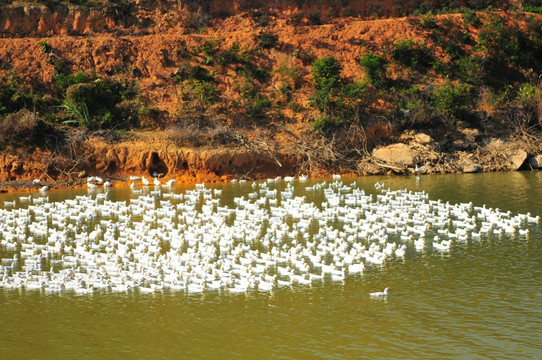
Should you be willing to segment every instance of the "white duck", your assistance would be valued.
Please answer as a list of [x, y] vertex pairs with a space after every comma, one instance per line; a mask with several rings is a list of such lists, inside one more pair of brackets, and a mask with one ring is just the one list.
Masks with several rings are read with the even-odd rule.
[[376, 292], [370, 293], [370, 296], [373, 297], [379, 298], [383, 297], [387, 297], [389, 294], [390, 288], [386, 287], [383, 292]]

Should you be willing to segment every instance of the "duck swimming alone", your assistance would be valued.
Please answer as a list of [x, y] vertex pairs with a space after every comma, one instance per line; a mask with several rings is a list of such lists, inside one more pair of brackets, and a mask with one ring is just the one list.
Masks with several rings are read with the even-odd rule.
[[376, 292], [370, 293], [371, 298], [372, 297], [376, 297], [378, 298], [383, 297], [387, 297], [389, 294], [390, 288], [386, 287], [383, 292]]

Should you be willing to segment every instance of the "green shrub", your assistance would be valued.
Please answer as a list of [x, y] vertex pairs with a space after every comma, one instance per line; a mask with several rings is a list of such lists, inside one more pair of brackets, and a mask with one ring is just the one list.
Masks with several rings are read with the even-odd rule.
[[137, 95], [137, 89], [130, 84], [117, 82], [112, 80], [97, 79], [91, 82], [70, 85], [66, 91], [66, 95], [61, 107], [64, 111], [66, 118], [65, 123], [85, 127], [91, 129], [107, 129], [119, 127], [125, 127], [131, 125], [125, 122], [124, 115], [119, 111], [118, 104], [124, 101], [131, 100]]
[[427, 29], [434, 29], [438, 27], [438, 22], [436, 17], [430, 12], [428, 13], [422, 17], [421, 22], [422, 26]]
[[184, 63], [176, 69], [174, 76], [179, 81], [192, 80], [196, 81], [211, 82], [215, 81], [212, 74], [204, 68], [198, 65], [193, 66], [189, 63]]
[[529, 83], [525, 83], [520, 85], [520, 87], [517, 93], [517, 100], [520, 104], [525, 106], [526, 105], [531, 103], [538, 97], [542, 94], [542, 92], [540, 88]]
[[457, 63], [457, 67], [458, 71], [456, 72], [461, 80], [469, 84], [476, 85], [482, 85], [485, 81], [485, 60], [480, 57], [473, 56], [469, 57], [464, 57], [459, 59]]
[[435, 109], [437, 111], [454, 119], [460, 119], [467, 111], [471, 105], [472, 93], [472, 89], [470, 85], [466, 84], [461, 84], [447, 83], [435, 89], [430, 94], [429, 99], [431, 104]]
[[465, 26], [472, 26], [477, 27], [481, 24], [480, 19], [478, 15], [475, 10], [471, 9], [467, 9], [463, 12], [462, 16], [464, 21]]
[[356, 81], [352, 83], [345, 84], [341, 89], [337, 103], [336, 114], [345, 121], [349, 122], [353, 121], [357, 121], [361, 119], [362, 114], [366, 113], [376, 100], [374, 92], [369, 88], [367, 82]]
[[485, 50], [491, 55], [496, 56], [500, 56], [502, 55], [508, 57], [512, 63], [516, 62], [520, 55], [521, 48], [518, 35], [521, 35], [511, 27], [507, 27], [503, 19], [497, 16], [493, 16], [490, 22], [481, 28], [478, 37], [478, 45]]
[[267, 116], [268, 112], [272, 107], [272, 103], [267, 96], [261, 94], [257, 94], [254, 98], [249, 101], [245, 101], [245, 108], [250, 118], [254, 121], [258, 121], [263, 119]]
[[521, 82], [525, 81], [524, 71], [530, 69], [536, 72], [542, 71], [542, 42], [539, 35], [536, 35], [536, 24], [528, 25], [527, 29], [522, 28], [519, 24], [511, 23], [497, 15], [490, 17], [490, 21], [481, 28], [478, 35], [478, 49], [485, 54], [485, 71], [490, 86], [498, 88], [505, 86], [512, 82]]
[[270, 33], [262, 33], [259, 37], [259, 46], [263, 49], [269, 49], [273, 48], [277, 45], [278, 41], [278, 36], [274, 34]]
[[525, 12], [531, 12], [533, 13], [542, 14], [542, 6], [524, 6], [524, 8], [523, 8]]
[[49, 45], [47, 41], [40, 41], [37, 43], [40, 47], [42, 52], [45, 53], [52, 49], [50, 45]]
[[313, 128], [319, 133], [323, 135], [324, 135], [331, 130], [332, 130], [336, 129], [338, 125], [336, 122], [335, 118], [333, 118], [328, 115], [324, 115], [314, 120], [312, 123]]
[[251, 63], [245, 63], [242, 67], [238, 68], [238, 73], [248, 79], [252, 80], [256, 80], [261, 83], [267, 82], [269, 78], [269, 74], [266, 69], [255, 65]]
[[208, 65], [212, 64], [212, 60], [215, 60], [217, 56], [218, 50], [219, 49], [218, 44], [216, 40], [210, 39], [211, 40], [207, 40], [201, 45], [200, 50], [206, 57], [206, 61], [205, 64]]
[[418, 44], [411, 40], [403, 40], [395, 42], [391, 52], [392, 58], [396, 61], [406, 66], [414, 68], [419, 67], [428, 67], [433, 59], [431, 53], [427, 47], [423, 44]]
[[33, 94], [33, 89], [29, 88], [23, 82], [20, 78], [12, 74], [0, 79], [0, 115], [13, 113], [25, 108], [32, 108], [35, 103], [35, 97]]
[[540, 57], [542, 54], [542, 41], [539, 39], [542, 34], [542, 21], [535, 19], [527, 20], [527, 29], [524, 29], [520, 24], [510, 23], [506, 20], [497, 16], [493, 16], [488, 23], [481, 28], [478, 37], [478, 44], [481, 49], [486, 51], [493, 61], [502, 63], [507, 62], [516, 66], [527, 68], [535, 66], [534, 71], [541, 71], [541, 66]]
[[316, 130], [323, 133], [360, 120], [361, 116], [372, 102], [371, 96], [366, 83], [357, 81], [353, 83], [349, 83], [342, 79], [341, 74], [342, 67], [337, 59], [332, 56], [328, 56], [316, 60], [313, 64], [313, 77], [315, 81], [315, 90], [310, 100], [309, 104], [316, 107], [323, 115], [312, 123]]
[[438, 60], [436, 60], [432, 62], [432, 67], [437, 74], [441, 74], [446, 77], [450, 77], [452, 74], [451, 68], [448, 64]]
[[228, 66], [226, 65], [237, 64], [242, 63], [244, 60], [241, 55], [240, 52], [240, 48], [238, 43], [233, 43], [228, 50], [220, 52], [217, 56], [216, 61], [221, 65]]
[[414, 89], [405, 94], [406, 98], [403, 101], [400, 111], [399, 117], [403, 125], [412, 128], [424, 128], [433, 125], [434, 127], [436, 120], [445, 120], [441, 118], [436, 118], [435, 111], [431, 105], [421, 92], [416, 89]]
[[202, 104], [206, 105], [210, 105], [215, 103], [218, 97], [219, 93], [218, 89], [211, 83], [207, 82], [194, 80], [189, 82], [188, 86], [190, 91], [195, 98]]
[[360, 64], [363, 68], [369, 80], [374, 86], [379, 87], [384, 86], [387, 82], [387, 68], [388, 64], [385, 58], [379, 55], [376, 55], [370, 52], [361, 57]]
[[341, 76], [342, 67], [338, 60], [332, 56], [325, 56], [313, 62], [312, 67], [313, 77], [316, 90], [310, 100], [311, 100], [310, 104], [317, 107], [322, 112], [329, 114], [334, 114], [337, 104], [340, 99], [339, 93], [343, 83]]
[[342, 67], [337, 58], [333, 56], [326, 56], [321, 58], [314, 61], [312, 65], [313, 79], [314, 79], [316, 88], [320, 90], [327, 90], [336, 89], [340, 87], [342, 83], [341, 75]]
[[86, 83], [92, 80], [92, 77], [81, 71], [79, 71], [75, 74], [66, 75], [62, 73], [55, 73], [54, 78], [55, 83], [58, 90], [62, 94], [72, 85], [83, 83]]
[[312, 25], [320, 25], [322, 24], [322, 20], [321, 15], [319, 12], [315, 11], [311, 11], [307, 14], [307, 18]]

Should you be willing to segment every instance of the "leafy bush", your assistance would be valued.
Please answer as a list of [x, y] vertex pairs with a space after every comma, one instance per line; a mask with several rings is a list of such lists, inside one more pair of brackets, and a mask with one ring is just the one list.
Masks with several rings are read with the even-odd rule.
[[517, 93], [517, 100], [518, 100], [520, 104], [524, 105], [529, 103], [533, 101], [535, 98], [541, 94], [541, 90], [536, 86], [533, 85], [529, 83], [525, 83], [520, 86], [520, 87]]
[[320, 25], [322, 24], [322, 20], [321, 15], [319, 12], [315, 11], [311, 11], [307, 14], [307, 18], [312, 25]]
[[210, 105], [215, 103], [219, 95], [219, 92], [213, 84], [208, 82], [194, 80], [186, 83], [185, 85], [187, 89], [192, 95], [196, 99], [203, 105]]
[[386, 84], [387, 80], [387, 76], [386, 73], [388, 64], [385, 58], [379, 55], [376, 55], [370, 52], [362, 56], [360, 60], [360, 64], [364, 69], [367, 76], [372, 84], [377, 87], [380, 87]]
[[312, 65], [313, 78], [315, 82], [315, 86], [316, 90], [311, 99], [311, 105], [315, 105], [319, 110], [327, 114], [334, 114], [336, 108], [339, 92], [343, 84], [343, 81], [341, 77], [342, 66], [336, 58], [332, 56], [326, 56], [314, 61]]
[[274, 34], [270, 33], [262, 33], [259, 37], [259, 46], [263, 49], [269, 49], [273, 48], [277, 45], [278, 41], [278, 36]]
[[312, 104], [316, 105], [318, 109], [322, 112], [321, 116], [312, 122], [313, 128], [318, 132], [323, 134], [340, 129], [353, 123], [359, 122], [370, 107], [374, 101], [371, 91], [368, 88], [366, 83], [357, 81], [353, 83], [344, 84], [338, 93], [332, 94], [321, 90], [317, 90], [311, 100]]
[[11, 74], [3, 78], [0, 78], [0, 115], [16, 112], [25, 108], [31, 108], [35, 103], [35, 98], [33, 95], [33, 89], [28, 88], [21, 79], [13, 74]]
[[402, 124], [410, 128], [423, 128], [431, 125], [436, 120], [435, 111], [429, 102], [425, 94], [420, 91], [416, 88], [411, 88], [400, 95], [400, 104], [398, 117], [400, 118]]
[[447, 83], [433, 90], [429, 97], [430, 103], [435, 109], [435, 110], [444, 115], [456, 119], [460, 119], [467, 111], [471, 105], [472, 89], [470, 85], [462, 84]]
[[452, 76], [451, 67], [449, 64], [438, 60], [436, 60], [432, 62], [432, 67], [437, 74], [441, 74], [446, 77], [448, 78], [448, 77]]
[[478, 36], [478, 48], [486, 54], [485, 71], [491, 86], [496, 87], [500, 87], [505, 86], [511, 82], [525, 81], [522, 69], [532, 69], [536, 72], [542, 71], [542, 63], [541, 59], [542, 51], [542, 42], [536, 31], [536, 22], [529, 25], [527, 30], [523, 29], [519, 24], [510, 23], [496, 14], [489, 19], [491, 20], [480, 29]]
[[504, 62], [506, 60], [511, 64], [528, 69], [529, 68], [535, 66], [534, 71], [541, 71], [540, 57], [542, 54], [542, 41], [539, 39], [542, 34], [542, 21], [534, 18], [527, 19], [527, 29], [525, 29], [519, 24], [514, 23], [510, 24], [504, 19], [498, 16], [493, 16], [488, 23], [481, 28], [478, 37], [478, 44], [481, 49], [486, 51], [494, 62]]
[[239, 74], [250, 80], [256, 80], [261, 83], [266, 83], [269, 78], [269, 74], [266, 69], [255, 65], [251, 63], [245, 63], [244, 66], [237, 69]]
[[480, 57], [472, 56], [470, 57], [464, 57], [459, 59], [457, 63], [457, 74], [461, 80], [469, 84], [476, 85], [482, 85], [485, 81], [485, 74], [484, 70], [485, 66], [485, 60]]
[[254, 98], [249, 101], [245, 101], [245, 109], [250, 118], [254, 121], [258, 121], [263, 119], [267, 116], [268, 112], [272, 107], [272, 104], [268, 97], [262, 94], [257, 94]]
[[245, 61], [244, 60], [240, 52], [240, 48], [238, 43], [233, 43], [228, 50], [220, 52], [217, 57], [216, 60], [220, 65], [224, 65], [225, 66], [233, 64], [243, 63]]
[[272, 103], [266, 95], [260, 93], [258, 88], [250, 79], [246, 78], [241, 84], [237, 84], [244, 110], [248, 116], [252, 121], [256, 122], [266, 117], [269, 111], [272, 107]]
[[372, 103], [371, 95], [366, 83], [357, 81], [353, 83], [349, 83], [342, 79], [341, 74], [342, 67], [338, 60], [332, 56], [328, 56], [316, 60], [313, 64], [313, 77], [315, 81], [315, 90], [310, 100], [310, 105], [315, 107], [322, 113], [321, 117], [314, 121], [313, 125], [316, 130], [320, 132], [327, 132], [360, 120], [362, 115]]
[[524, 11], [529, 12], [540, 14], [542, 14], [542, 6], [524, 6]]
[[193, 66], [189, 63], [184, 63], [176, 69], [174, 75], [178, 81], [183, 81], [188, 80], [208, 82], [213, 82], [214, 79], [211, 73], [204, 68], [198, 65]]
[[77, 102], [73, 100], [66, 98], [63, 102], [61, 106], [66, 112], [69, 118], [69, 120], [64, 121], [65, 124], [76, 125], [87, 128], [91, 128], [91, 118], [89, 114], [88, 108], [85, 102]]
[[443, 20], [442, 28], [434, 29], [430, 35], [436, 46], [440, 46], [453, 60], [455, 60], [465, 55], [465, 51], [464, 46], [472, 44], [472, 39], [469, 32], [464, 30], [460, 25], [453, 21], [447, 21]]
[[497, 16], [493, 16], [490, 22], [481, 28], [478, 37], [478, 45], [494, 57], [503, 56], [508, 57], [512, 63], [516, 63], [521, 54], [520, 53], [521, 49], [520, 42], [518, 35], [520, 35], [517, 31], [513, 31], [512, 27], [507, 27], [503, 19]]
[[62, 106], [67, 116], [66, 123], [80, 126], [92, 129], [107, 129], [116, 127], [129, 125], [117, 106], [117, 104], [127, 100], [133, 99], [137, 93], [137, 90], [129, 84], [125, 84], [111, 80], [97, 79], [92, 82], [74, 84], [68, 87]]
[[434, 29], [438, 27], [438, 22], [436, 17], [430, 12], [428, 13], [422, 17], [421, 22], [422, 26], [427, 29]]
[[392, 58], [405, 66], [408, 66], [414, 68], [421, 66], [422, 67], [427, 67], [431, 64], [432, 58], [431, 52], [429, 50], [424, 44], [418, 44], [411, 40], [403, 40], [395, 42], [394, 47], [391, 52]]
[[341, 88], [340, 97], [337, 102], [338, 105], [336, 110], [336, 114], [347, 122], [360, 120], [361, 116], [370, 108], [375, 101], [374, 93], [368, 86], [367, 82], [356, 81], [346, 84]]
[[327, 90], [336, 89], [340, 87], [342, 83], [342, 80], [340, 75], [342, 70], [342, 66], [339, 62], [338, 59], [333, 56], [326, 56], [321, 58], [314, 61], [312, 65], [313, 79], [314, 79], [316, 88], [320, 90]]
[[83, 83], [86, 83], [92, 80], [92, 77], [81, 71], [79, 71], [75, 74], [66, 75], [62, 73], [55, 73], [54, 78], [55, 83], [58, 90], [62, 95], [66, 90], [72, 85]]
[[472, 26], [477, 27], [481, 24], [480, 19], [478, 15], [475, 10], [470, 9], [466, 9], [463, 13], [462, 15], [464, 22], [465, 26]]

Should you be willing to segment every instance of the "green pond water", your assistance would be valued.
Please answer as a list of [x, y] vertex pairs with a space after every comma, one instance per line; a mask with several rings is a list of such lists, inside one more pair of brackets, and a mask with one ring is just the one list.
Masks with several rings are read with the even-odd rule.
[[[189, 294], [167, 291], [152, 294], [99, 292], [81, 297], [69, 292], [48, 294], [37, 291], [0, 289], [0, 359], [147, 359], [411, 359], [542, 359], [542, 225], [530, 225], [531, 237], [501, 236], [456, 243], [449, 251], [408, 251], [404, 258], [393, 259], [381, 266], [368, 266], [364, 274], [347, 277], [344, 282], [325, 282], [310, 286], [294, 286], [264, 293], [254, 291], [241, 294], [217, 293]], [[341, 180], [347, 184], [355, 180], [360, 188], [374, 191], [374, 183], [378, 181], [393, 189], [427, 190], [432, 200], [469, 203], [542, 216], [542, 172], [500, 173], [422, 176], [420, 182], [414, 177], [370, 177]], [[223, 190], [223, 200], [227, 205], [236, 196], [245, 195], [252, 191], [251, 183], [212, 185]], [[50, 201], [61, 201], [79, 194], [87, 194], [85, 190], [49, 191]], [[130, 189], [111, 189], [109, 200], [126, 200], [130, 198]], [[369, 292], [380, 291], [389, 286], [393, 292], [385, 299], [370, 298]], [[23, 194], [1, 194], [0, 204], [15, 199]], [[321, 202], [321, 195], [307, 194], [307, 201]], [[296, 186], [296, 195], [303, 195], [303, 186]], [[194, 186], [178, 187], [174, 191], [181, 192]]]

